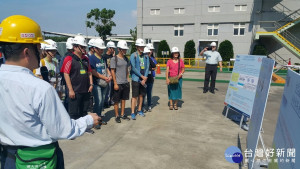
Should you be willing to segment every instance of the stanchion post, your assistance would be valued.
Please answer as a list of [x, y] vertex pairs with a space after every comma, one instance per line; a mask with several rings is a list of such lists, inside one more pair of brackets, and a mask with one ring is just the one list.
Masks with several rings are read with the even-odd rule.
[[227, 118], [228, 114], [229, 108], [230, 107], [226, 106], [226, 111], [225, 118]]
[[240, 127], [241, 129], [242, 125], [244, 119], [244, 115], [243, 114], [240, 122]]

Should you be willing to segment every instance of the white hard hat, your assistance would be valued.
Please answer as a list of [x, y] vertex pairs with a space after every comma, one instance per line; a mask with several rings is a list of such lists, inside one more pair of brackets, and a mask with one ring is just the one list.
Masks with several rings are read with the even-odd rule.
[[73, 44], [84, 46], [86, 47], [87, 45], [84, 37], [82, 36], [75, 36], [73, 40]]
[[171, 53], [173, 53], [180, 52], [178, 48], [179, 47], [174, 47], [171, 49]]
[[98, 48], [101, 49], [106, 49], [104, 42], [102, 39], [98, 38], [99, 39], [95, 39], [93, 43], [93, 46]]
[[151, 49], [146, 46], [144, 49], [143, 53], [150, 53], [151, 51], [149, 50]]
[[127, 42], [125, 40], [121, 40], [117, 43], [117, 47], [123, 49], [129, 49], [127, 45]]
[[88, 46], [93, 47], [94, 45], [94, 43], [95, 39], [90, 39], [88, 43]]
[[150, 43], [145, 46], [148, 47], [150, 50], [154, 50], [155, 49], [152, 43]]
[[67, 39], [66, 45], [66, 49], [73, 49], [73, 44], [72, 46], [73, 40], [75, 38], [71, 38], [71, 37]]
[[213, 42], [209, 45], [212, 47], [216, 47], [216, 42]]
[[107, 44], [107, 48], [116, 48], [115, 43], [111, 41], [110, 40]]
[[137, 39], [135, 44], [136, 46], [145, 47], [146, 46], [144, 40], [142, 39]]
[[48, 39], [44, 41], [48, 43], [49, 44], [41, 43], [41, 50], [57, 50], [57, 43], [51, 39]]

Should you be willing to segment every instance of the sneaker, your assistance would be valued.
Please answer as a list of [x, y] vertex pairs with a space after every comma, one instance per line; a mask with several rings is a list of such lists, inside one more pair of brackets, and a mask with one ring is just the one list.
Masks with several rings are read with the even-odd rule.
[[203, 90], [203, 93], [207, 93], [209, 91], [207, 90]]
[[131, 119], [134, 120], [136, 120], [136, 116], [133, 112], [131, 115]]
[[125, 115], [124, 114], [121, 118], [124, 120], [128, 120], [129, 122], [130, 118], [129, 118]]
[[97, 130], [101, 129], [101, 125], [96, 125], [94, 128]]
[[147, 111], [147, 109], [145, 108], [143, 108], [143, 112], [146, 113]]
[[143, 111], [139, 111], [138, 114], [143, 117], [145, 117], [145, 115]]
[[115, 118], [115, 120], [117, 123], [121, 123], [120, 117], [119, 116]]
[[89, 134], [94, 134], [95, 132], [91, 129], [87, 129], [85, 132]]
[[101, 121], [102, 126], [103, 125], [107, 125], [107, 122], [106, 122], [102, 120]]
[[151, 112], [152, 110], [151, 106], [148, 107], [148, 112]]
[[211, 93], [214, 94], [215, 94], [214, 90], [210, 90]]

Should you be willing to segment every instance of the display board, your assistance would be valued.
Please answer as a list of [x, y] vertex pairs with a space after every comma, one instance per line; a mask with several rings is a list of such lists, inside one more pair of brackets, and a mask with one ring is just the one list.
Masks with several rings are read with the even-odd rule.
[[256, 89], [261, 68], [262, 60], [267, 56], [245, 55], [237, 55], [236, 57], [234, 66], [231, 77], [227, 92], [225, 99], [225, 103], [232, 108], [237, 110], [239, 112], [248, 117], [251, 117], [252, 112], [254, 103]]
[[300, 74], [297, 73], [289, 69], [287, 74], [285, 87], [281, 102], [280, 111], [278, 117], [276, 128], [273, 141], [273, 147], [272, 149], [274, 153], [271, 157], [272, 159], [269, 165], [271, 169], [272, 168], [287, 169], [300, 169], [300, 154], [296, 151], [300, 151], [300, 132], [299, 134], [300, 126]]
[[248, 168], [251, 169], [253, 168], [253, 164], [255, 159], [255, 154], [259, 138], [259, 135], [261, 130], [263, 119], [269, 91], [272, 77], [273, 70], [275, 61], [271, 59], [265, 58], [263, 58], [260, 70], [260, 72], [257, 85], [256, 93], [255, 94], [254, 105], [252, 112], [249, 129], [247, 137], [247, 150], [253, 152], [253, 156], [249, 157], [248, 158]]

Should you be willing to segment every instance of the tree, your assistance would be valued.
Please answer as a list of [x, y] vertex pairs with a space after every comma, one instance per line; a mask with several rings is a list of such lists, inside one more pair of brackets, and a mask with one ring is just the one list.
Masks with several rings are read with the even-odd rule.
[[255, 44], [253, 51], [252, 50], [252, 55], [262, 55], [266, 56], [268, 52], [267, 51], [265, 47], [263, 45], [257, 44], [256, 46]]
[[184, 58], [195, 58], [196, 50], [195, 48], [195, 44], [193, 40], [190, 40], [186, 42], [184, 50]]
[[136, 50], [135, 42], [137, 38], [137, 28], [136, 26], [133, 30], [131, 29], [130, 28], [130, 33], [132, 37], [134, 42], [131, 44], [131, 49], [130, 53], [134, 53]]
[[112, 28], [114, 25], [114, 27], [116, 26], [115, 22], [112, 21], [113, 16], [114, 18], [115, 12], [116, 11], [108, 9], [108, 10], [105, 8], [100, 11], [98, 8], [94, 8], [96, 9], [92, 9], [88, 14], [87, 12], [87, 17], [88, 21], [86, 21], [86, 26], [89, 28], [95, 27], [95, 29], [98, 33], [101, 38], [105, 41], [106, 41], [107, 35], [111, 35]]
[[158, 58], [161, 58], [162, 56], [162, 51], [168, 51], [170, 56], [170, 48], [166, 40], [162, 40], [162, 42], [161, 40], [158, 46], [158, 53], [157, 54]]
[[234, 54], [233, 50], [233, 46], [231, 42], [228, 40], [224, 40], [224, 41], [220, 43], [219, 48], [219, 50], [218, 50], [221, 56], [223, 61], [230, 61], [230, 58], [233, 58]]

